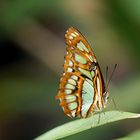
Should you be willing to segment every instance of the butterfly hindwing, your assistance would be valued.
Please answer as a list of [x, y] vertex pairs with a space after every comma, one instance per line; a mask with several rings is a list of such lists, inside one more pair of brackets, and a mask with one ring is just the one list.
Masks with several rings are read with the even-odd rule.
[[75, 73], [71, 73], [73, 72], [69, 73], [64, 73], [60, 80], [60, 88], [57, 96], [60, 100], [60, 104], [65, 114], [69, 116], [70, 117], [74, 117], [80, 114], [79, 109], [80, 111], [81, 102], [80, 97], [81, 95], [77, 93], [81, 93], [82, 88], [77, 88], [80, 87], [79, 83], [83, 83], [84, 79], [80, 78], [80, 75], [75, 75]]

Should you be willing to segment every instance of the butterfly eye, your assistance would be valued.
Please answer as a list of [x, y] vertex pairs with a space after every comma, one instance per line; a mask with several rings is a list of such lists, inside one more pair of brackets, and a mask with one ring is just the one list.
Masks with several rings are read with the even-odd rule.
[[90, 67], [90, 69], [91, 71], [96, 69], [97, 63], [93, 62]]

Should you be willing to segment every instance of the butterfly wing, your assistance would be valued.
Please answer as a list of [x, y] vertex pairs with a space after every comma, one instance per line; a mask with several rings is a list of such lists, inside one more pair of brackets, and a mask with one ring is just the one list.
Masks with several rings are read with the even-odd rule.
[[66, 47], [67, 53], [65, 59], [64, 68], [64, 72], [60, 80], [60, 85], [58, 95], [55, 97], [60, 100], [60, 104], [65, 114], [69, 116], [70, 117], [74, 117], [78, 116], [86, 118], [93, 109], [95, 111], [100, 109], [100, 108], [103, 104], [101, 99], [104, 88], [104, 84], [102, 75], [100, 69], [93, 51], [86, 40], [79, 31], [72, 27], [66, 31], [66, 32], [65, 36], [67, 48]]
[[67, 48], [67, 55], [65, 57], [66, 63], [65, 61], [64, 68], [64, 72], [68, 72], [68, 67], [69, 69], [70, 64], [75, 64], [72, 67], [72, 68], [74, 71], [78, 71], [79, 73], [79, 71], [84, 74], [91, 79], [92, 79], [92, 78], [89, 73], [90, 65], [94, 62], [96, 62], [96, 58], [91, 48], [85, 39], [79, 31], [72, 27], [67, 30], [65, 35]]

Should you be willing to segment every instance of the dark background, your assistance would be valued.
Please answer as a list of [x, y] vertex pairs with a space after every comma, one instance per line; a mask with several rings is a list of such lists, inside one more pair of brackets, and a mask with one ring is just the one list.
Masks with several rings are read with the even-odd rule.
[[[57, 1], [51, 0], [31, 0], [27, 1], [23, 0], [1, 0], [0, 3], [0, 140], [30, 140], [51, 129], [66, 122], [73, 121], [64, 115], [62, 109], [58, 106], [59, 102], [55, 100], [55, 96], [58, 90], [60, 74], [61, 76], [63, 69], [64, 54], [66, 53], [64, 36], [65, 32], [71, 25], [81, 31], [93, 48], [104, 75], [107, 64], [109, 67], [109, 74], [113, 69], [115, 63], [119, 64], [110, 83], [110, 95], [115, 101], [117, 108], [121, 110], [140, 113], [140, 1], [134, 0], [113, 0], [102, 1], [96, 0], [75, 0], [67, 1], [61, 0]], [[65, 138], [67, 140], [76, 139], [84, 140], [109, 139], [113, 139], [125, 136], [134, 131], [140, 128], [140, 120], [125, 120], [93, 129]], [[111, 103], [108, 109], [109, 110], [114, 107], [112, 103]]]

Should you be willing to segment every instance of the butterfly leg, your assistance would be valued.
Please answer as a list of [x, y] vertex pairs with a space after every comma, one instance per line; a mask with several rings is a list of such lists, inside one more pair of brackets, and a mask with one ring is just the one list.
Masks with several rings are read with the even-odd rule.
[[99, 115], [97, 124], [101, 123], [100, 122], [101, 114], [101, 112], [98, 113]]
[[110, 102], [108, 103], [107, 107], [110, 106], [111, 103], [113, 103], [114, 109], [117, 110], [117, 108], [114, 98], [111, 98]]
[[102, 111], [102, 112], [104, 115], [105, 120], [107, 120], [105, 112], [105, 110]]
[[117, 108], [114, 98], [112, 98], [112, 101], [114, 105], [115, 110], [117, 110]]

